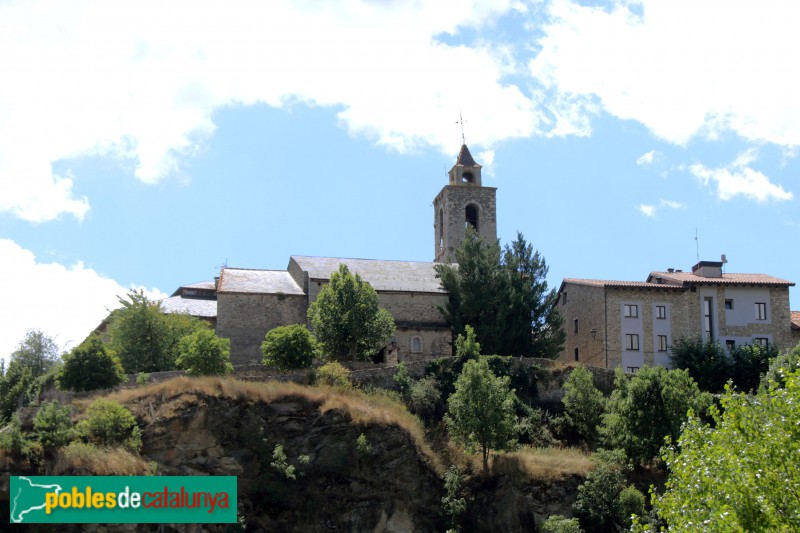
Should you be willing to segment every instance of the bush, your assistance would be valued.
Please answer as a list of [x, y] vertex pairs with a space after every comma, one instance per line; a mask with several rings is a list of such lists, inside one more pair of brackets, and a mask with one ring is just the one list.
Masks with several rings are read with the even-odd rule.
[[361, 433], [356, 441], [356, 451], [359, 458], [364, 459], [368, 458], [372, 452], [372, 447], [364, 433]]
[[579, 525], [578, 519], [574, 518], [567, 518], [561, 515], [551, 515], [542, 525], [542, 533], [582, 533], [583, 531]]
[[451, 466], [446, 472], [444, 476], [444, 482], [446, 494], [441, 500], [442, 512], [450, 527], [454, 529], [457, 525], [459, 518], [466, 508], [466, 501], [462, 494], [463, 476], [455, 466]]
[[721, 391], [731, 376], [732, 371], [730, 359], [720, 344], [710, 339], [704, 341], [699, 337], [693, 338], [680, 338], [670, 349], [670, 359], [674, 368], [687, 370], [692, 379], [696, 381], [701, 390], [713, 392]]
[[780, 354], [774, 345], [764, 346], [745, 344], [738, 347], [731, 351], [731, 378], [735, 386], [740, 390], [746, 392], [753, 391], [757, 389], [760, 383], [761, 376], [766, 373], [769, 369], [770, 360], [775, 358]]
[[0, 435], [0, 448], [10, 453], [15, 456], [20, 457], [24, 456], [30, 448], [31, 442], [27, 435], [22, 430], [18, 414], [15, 413], [12, 417], [9, 425]]
[[118, 357], [109, 349], [98, 335], [92, 335], [65, 357], [63, 366], [57, 379], [58, 387], [63, 390], [86, 391], [113, 387], [123, 382], [125, 378], [124, 369]]
[[645, 366], [632, 376], [624, 374], [618, 368], [615, 380], [615, 388], [608, 402], [600, 432], [606, 444], [611, 448], [622, 448], [629, 458], [645, 465], [658, 457], [666, 436], [676, 441], [680, 433], [681, 426], [687, 419], [687, 412], [691, 409], [698, 413], [705, 413], [711, 402], [710, 394], [701, 392], [686, 370], [668, 370], [661, 366], [653, 367]]
[[420, 379], [411, 385], [409, 396], [409, 406], [411, 411], [426, 420], [430, 419], [436, 412], [439, 403], [441, 399], [441, 394], [437, 387], [437, 381], [431, 376]]
[[586, 442], [591, 448], [595, 445], [598, 435], [598, 427], [601, 422], [602, 416], [605, 409], [605, 399], [600, 391], [593, 386], [593, 373], [583, 366], [577, 366], [570, 374], [564, 385], [566, 391], [562, 400], [568, 421], [576, 431]]
[[337, 362], [330, 362], [317, 369], [316, 374], [316, 384], [334, 387], [350, 388], [352, 385], [349, 376], [350, 372], [344, 366]]
[[800, 370], [800, 344], [799, 344], [791, 350], [777, 356], [770, 363], [767, 371], [761, 379], [760, 390], [765, 391], [769, 389], [770, 382], [774, 382], [777, 387], [781, 388], [785, 386], [785, 378], [788, 373]]
[[598, 452], [593, 456], [597, 464], [596, 469], [589, 473], [585, 481], [578, 489], [578, 495], [573, 508], [575, 514], [585, 531], [601, 533], [612, 531], [625, 527], [620, 517], [619, 495], [625, 487], [626, 474], [630, 469], [623, 452], [619, 450]]
[[408, 372], [407, 366], [405, 362], [400, 362], [397, 366], [393, 378], [399, 389], [401, 395], [407, 395], [410, 391], [413, 380], [412, 379]]
[[78, 424], [78, 431], [93, 443], [104, 446], [122, 446], [137, 453], [141, 447], [141, 432], [132, 413], [128, 409], [116, 402], [101, 398], [92, 403], [87, 410], [85, 419]]
[[68, 405], [60, 407], [57, 401], [43, 403], [33, 418], [34, 430], [36, 435], [45, 450], [51, 450], [68, 444], [75, 436], [75, 431], [71, 419], [71, 407]]
[[137, 386], [144, 386], [148, 383], [150, 379], [150, 375], [149, 373], [139, 372], [136, 377], [136, 382]]
[[640, 517], [645, 516], [645, 496], [635, 486], [631, 485], [621, 491], [618, 498], [618, 519], [620, 524], [627, 530], [631, 525], [631, 519], [633, 515]]
[[263, 362], [266, 366], [273, 367], [283, 371], [310, 367], [317, 350], [316, 341], [305, 325], [280, 326], [269, 331], [261, 345], [261, 351], [263, 355]]
[[217, 337], [213, 331], [208, 329], [201, 329], [180, 339], [178, 346], [179, 355], [176, 364], [186, 370], [186, 374], [190, 376], [211, 375], [224, 375], [233, 371], [233, 367], [230, 361], [230, 339]]

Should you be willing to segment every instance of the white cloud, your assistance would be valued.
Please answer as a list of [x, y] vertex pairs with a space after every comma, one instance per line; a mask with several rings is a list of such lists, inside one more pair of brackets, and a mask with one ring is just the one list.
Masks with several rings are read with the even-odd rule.
[[493, 165], [495, 157], [495, 150], [485, 150], [477, 153], [477, 157], [476, 161], [482, 165], [482, 172], [484, 177], [494, 178], [495, 174]]
[[644, 204], [640, 204], [637, 208], [642, 214], [646, 216], [651, 218], [655, 217], [656, 212], [657, 208], [653, 205]]
[[[800, 146], [800, 102], [794, 93], [800, 79], [795, 64], [800, 51], [800, 37], [795, 26], [800, 14], [800, 4], [776, 0], [753, 3], [712, 0], [704, 2], [689, 0], [643, 0], [637, 3], [644, 15], [639, 16], [627, 9], [628, 2], [618, 2], [611, 9], [583, 6], [569, 0], [555, 0], [549, 7], [551, 22], [543, 27], [544, 36], [540, 39], [541, 53], [530, 62], [530, 71], [550, 90], [571, 98], [586, 98], [616, 117], [639, 121], [661, 138], [681, 145], [699, 133], [715, 139], [721, 132], [732, 131], [746, 139], [786, 146]], [[583, 114], [590, 115], [595, 109], [586, 109]]]
[[73, 193], [73, 179], [53, 174], [52, 162], [95, 153], [133, 159], [137, 178], [154, 183], [178, 169], [182, 157], [193, 153], [214, 130], [213, 112], [223, 106], [262, 103], [282, 107], [298, 104], [342, 107], [339, 117], [351, 132], [367, 135], [378, 143], [403, 152], [423, 143], [440, 147], [449, 154], [458, 135], [454, 122], [460, 109], [469, 115], [471, 142], [487, 146], [507, 138], [530, 136], [542, 125], [534, 104], [517, 87], [500, 81], [512, 69], [510, 56], [489, 44], [472, 47], [448, 45], [435, 41], [434, 36], [482, 24], [522, 5], [508, 1], [463, 0], [375, 3], [357, 0], [326, 4], [251, 0], [223, 6], [192, 0], [124, 2], [103, 0], [78, 0], [67, 3], [35, 0], [0, 4], [0, 159], [0, 210], [30, 221], [47, 221], [65, 213], [81, 218], [89, 208], [88, 200]]
[[709, 168], [699, 163], [690, 166], [688, 170], [706, 186], [712, 183], [716, 183], [716, 194], [722, 200], [729, 200], [737, 196], [742, 196], [746, 198], [760, 202], [764, 202], [768, 200], [784, 201], [793, 199], [793, 194], [785, 190], [779, 185], [772, 183], [767, 176], [749, 166], [756, 158], [756, 150], [748, 150], [738, 155], [733, 163], [727, 167]]
[[[46, 334], [55, 338], [60, 347], [70, 349], [82, 341], [107, 315], [107, 310], [118, 306], [117, 295], [123, 295], [129, 291], [113, 280], [103, 276], [79, 262], [69, 267], [56, 263], [44, 263], [37, 260], [32, 252], [7, 239], [0, 239], [0, 279], [6, 280], [4, 288], [4, 301], [14, 303], [0, 306], [0, 357], [7, 359], [29, 329], [40, 329]], [[167, 296], [156, 289], [145, 291], [149, 298], [159, 299]]]
[[649, 218], [655, 218], [658, 211], [663, 209], [684, 210], [687, 208], [686, 204], [680, 202], [672, 201], [661, 198], [658, 205], [650, 204], [641, 204], [637, 206], [637, 210]]
[[652, 150], [640, 156], [636, 161], [636, 164], [640, 166], [644, 166], [653, 164], [656, 161], [661, 159], [661, 154], [654, 150]]
[[661, 199], [660, 202], [660, 206], [663, 207], [676, 210], [685, 210], [687, 207], [685, 203]]

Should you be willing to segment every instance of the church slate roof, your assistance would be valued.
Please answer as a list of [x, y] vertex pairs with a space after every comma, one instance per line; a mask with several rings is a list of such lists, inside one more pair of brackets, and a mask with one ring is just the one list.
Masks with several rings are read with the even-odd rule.
[[462, 146], [455, 165], [470, 166], [478, 166], [465, 143]]
[[310, 279], [329, 280], [332, 272], [338, 270], [340, 264], [345, 264], [352, 273], [357, 273], [377, 291], [415, 292], [445, 294], [434, 269], [435, 262], [420, 262], [324, 257], [292, 256], [291, 259], [304, 271], [308, 273]]
[[221, 269], [218, 291], [220, 293], [242, 293], [269, 294], [304, 295], [302, 288], [296, 284], [294, 280], [287, 271], [228, 268]]
[[186, 313], [193, 316], [208, 318], [215, 318], [217, 315], [217, 301], [210, 299], [186, 298], [179, 296], [171, 296], [160, 301], [162, 311], [166, 313]]

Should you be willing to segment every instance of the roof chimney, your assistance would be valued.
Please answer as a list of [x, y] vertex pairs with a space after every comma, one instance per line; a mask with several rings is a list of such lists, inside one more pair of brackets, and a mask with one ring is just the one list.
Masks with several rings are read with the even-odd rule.
[[668, 268], [667, 271], [669, 273], [674, 273], [675, 271], [675, 269], [673, 268]]
[[701, 261], [692, 267], [692, 273], [697, 276], [708, 278], [722, 278], [722, 262], [708, 261]]

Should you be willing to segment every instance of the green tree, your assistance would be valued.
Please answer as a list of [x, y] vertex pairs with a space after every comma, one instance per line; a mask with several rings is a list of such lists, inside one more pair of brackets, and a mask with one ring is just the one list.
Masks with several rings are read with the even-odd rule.
[[213, 375], [224, 375], [234, 371], [230, 359], [230, 339], [217, 337], [214, 332], [208, 329], [200, 329], [180, 339], [178, 346], [178, 357], [176, 361], [177, 366], [184, 369], [189, 376]]
[[492, 372], [485, 357], [467, 361], [455, 384], [455, 392], [448, 398], [448, 413], [445, 418], [449, 430], [454, 438], [468, 446], [476, 445], [482, 451], [484, 470], [488, 470], [488, 457], [490, 449], [506, 449], [511, 445], [514, 432], [514, 403], [516, 399], [515, 392], [509, 388], [510, 377], [496, 377]]
[[12, 416], [18, 409], [35, 401], [38, 396], [39, 390], [39, 383], [29, 367], [16, 360], [12, 360], [9, 364], [0, 380], [0, 422], [4, 423], [10, 420]]
[[305, 325], [296, 324], [287, 326], [280, 326], [271, 330], [266, 334], [265, 339], [261, 346], [263, 357], [263, 363], [267, 366], [274, 367], [280, 370], [289, 370], [306, 368], [310, 367], [317, 349], [316, 341]]
[[141, 290], [131, 292], [124, 298], [119, 298], [122, 308], [113, 312], [109, 330], [112, 349], [119, 357], [126, 372], [130, 374], [171, 370], [175, 368], [178, 354], [178, 343], [181, 338], [198, 330], [209, 329], [207, 324], [194, 317], [178, 314], [164, 314], [158, 302], [151, 302]]
[[481, 349], [481, 344], [476, 339], [475, 331], [470, 324], [466, 324], [464, 327], [464, 334], [459, 334], [456, 339], [455, 344], [455, 356], [457, 361], [462, 363], [472, 359], [476, 359], [480, 357]]
[[770, 382], [774, 382], [779, 387], [785, 386], [785, 377], [789, 372], [800, 371], [800, 343], [791, 350], [784, 352], [771, 360], [767, 371], [761, 379], [760, 389], [768, 390]]
[[141, 447], [141, 432], [132, 413], [126, 408], [117, 402], [101, 398], [91, 403], [86, 412], [86, 417], [77, 425], [77, 430], [94, 444], [105, 446], [123, 446], [129, 450], [138, 452]]
[[125, 376], [121, 361], [106, 345], [98, 335], [92, 335], [65, 357], [63, 366], [57, 379], [58, 385], [62, 390], [84, 391], [114, 387], [125, 380]]
[[592, 447], [596, 444], [598, 436], [598, 428], [602, 420], [606, 402], [601, 392], [594, 386], [592, 372], [582, 366], [578, 366], [571, 372], [564, 385], [565, 393], [562, 399], [565, 409], [566, 418], [579, 435]]
[[45, 450], [50, 451], [58, 447], [68, 444], [75, 436], [75, 431], [71, 419], [71, 408], [69, 405], [59, 406], [58, 401], [42, 403], [33, 420], [35, 434]]
[[448, 293], [448, 302], [441, 311], [451, 324], [456, 335], [465, 333], [468, 324], [474, 327], [477, 339], [485, 353], [532, 356], [555, 358], [566, 340], [561, 318], [554, 307], [556, 291], [548, 291], [545, 279], [548, 269], [543, 257], [518, 233], [517, 239], [502, 251], [498, 242], [486, 243], [473, 228], [467, 227], [463, 242], [455, 252], [457, 265], [437, 264], [435, 268], [443, 287]]
[[726, 352], [719, 343], [707, 338], [705, 342], [699, 337], [685, 337], [679, 339], [671, 348], [670, 359], [674, 368], [687, 370], [689, 374], [697, 383], [701, 390], [717, 392], [722, 390], [732, 374], [731, 361]]
[[308, 316], [316, 337], [328, 355], [336, 357], [349, 356], [354, 360], [367, 359], [388, 342], [395, 330], [394, 320], [388, 311], [379, 307], [378, 296], [375, 290], [357, 274], [351, 274], [347, 266], [342, 264], [337, 271], [331, 274], [330, 282], [320, 292], [316, 300], [309, 307]]
[[541, 527], [543, 533], [582, 533], [583, 531], [580, 527], [579, 522], [577, 518], [567, 518], [562, 515], [550, 515]]
[[601, 436], [609, 447], [623, 449], [629, 458], [645, 465], [658, 457], [666, 436], [676, 440], [689, 410], [703, 414], [711, 402], [710, 394], [701, 392], [686, 370], [668, 370], [661, 366], [651, 367], [645, 366], [632, 376], [626, 375], [618, 368], [615, 380], [615, 389], [609, 399], [600, 430]]
[[765, 346], [745, 344], [733, 349], [730, 354], [731, 360], [731, 378], [737, 389], [745, 392], [752, 391], [758, 388], [762, 375], [769, 370], [770, 361], [781, 355], [775, 345]]
[[800, 373], [787, 373], [784, 389], [775, 385], [752, 396], [727, 390], [721, 399], [721, 409], [712, 408], [713, 428], [695, 416], [691, 416], [675, 446], [668, 449], [664, 457], [670, 472], [665, 493], [653, 502], [658, 514], [669, 523], [669, 531], [682, 532], [697, 531], [701, 523], [703, 530], [749, 532], [800, 531], [800, 462], [796, 461], [800, 436]]
[[627, 530], [631, 524], [631, 514], [636, 513], [641, 514], [644, 509], [644, 496], [633, 486], [626, 487], [626, 475], [632, 470], [622, 450], [603, 450], [594, 454], [596, 468], [589, 473], [584, 483], [578, 487], [578, 494], [573, 509], [586, 533], [600, 533]]
[[17, 348], [11, 355], [10, 360], [16, 361], [23, 366], [29, 369], [33, 377], [37, 378], [47, 373], [59, 360], [59, 349], [53, 338], [46, 335], [40, 330], [33, 329], [28, 331], [23, 339], [19, 344]]

